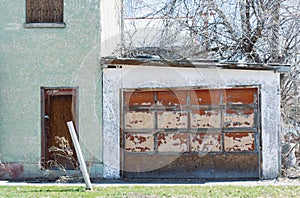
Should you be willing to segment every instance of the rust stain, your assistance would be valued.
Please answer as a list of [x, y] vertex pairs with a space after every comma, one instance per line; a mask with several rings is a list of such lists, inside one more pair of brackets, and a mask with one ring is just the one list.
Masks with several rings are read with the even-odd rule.
[[224, 146], [225, 151], [253, 151], [255, 146], [254, 141], [254, 133], [241, 132], [239, 133], [226, 133], [224, 137]]
[[154, 115], [152, 112], [144, 111], [143, 112], [137, 111], [130, 111], [126, 113], [125, 112], [125, 116], [124, 120], [125, 124], [125, 129], [149, 129], [154, 128]]
[[157, 105], [169, 106], [174, 105], [186, 105], [187, 103], [187, 91], [175, 90], [173, 91], [161, 91], [157, 92]]
[[254, 125], [254, 110], [252, 109], [248, 109], [250, 110], [244, 110], [240, 111], [234, 110], [227, 110], [224, 119], [224, 125], [226, 128], [231, 127], [253, 127]]
[[124, 105], [131, 106], [139, 106], [137, 105], [145, 106], [149, 106], [154, 105], [154, 92], [148, 91], [135, 91], [133, 92], [124, 92]]
[[161, 152], [184, 152], [188, 151], [188, 143], [187, 134], [181, 134], [161, 133], [159, 134], [158, 135], [158, 151]]
[[175, 129], [180, 128], [187, 128], [188, 120], [188, 113], [186, 112], [175, 112], [168, 111], [164, 112], [158, 112], [157, 115], [158, 128], [167, 128], [165, 129], [171, 128]]
[[125, 137], [125, 150], [128, 152], [141, 152], [154, 151], [154, 138], [152, 134], [126, 134]]
[[216, 152], [221, 151], [221, 144], [220, 142], [221, 136], [220, 134], [204, 133], [199, 133], [197, 134], [191, 134], [191, 151], [194, 152]]
[[212, 110], [206, 111], [200, 110], [198, 111], [192, 111], [191, 116], [191, 128], [220, 128], [221, 126], [221, 118], [219, 112], [216, 110]]

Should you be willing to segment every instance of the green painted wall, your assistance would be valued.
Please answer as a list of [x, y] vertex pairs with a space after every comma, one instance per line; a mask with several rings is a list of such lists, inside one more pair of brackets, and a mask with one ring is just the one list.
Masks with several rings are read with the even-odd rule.
[[41, 144], [41, 104], [40, 90], [41, 86], [50, 87], [79, 87], [79, 136], [85, 159], [94, 163], [90, 170], [93, 178], [101, 176], [102, 168], [102, 151], [101, 144], [102, 140], [101, 121], [101, 71], [99, 61], [100, 27], [100, 0], [65, 0], [64, 15], [65, 28], [24, 28], [25, 17], [25, 0], [2, 0], [0, 16], [0, 159], [2, 163], [18, 163], [24, 165], [24, 173], [18, 177], [36, 177], [43, 174], [39, 167]]

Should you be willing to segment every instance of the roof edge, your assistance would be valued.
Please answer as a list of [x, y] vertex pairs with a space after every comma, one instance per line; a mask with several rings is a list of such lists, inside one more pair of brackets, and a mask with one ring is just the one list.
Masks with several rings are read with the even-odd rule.
[[101, 64], [102, 68], [115, 68], [123, 66], [143, 66], [170, 67], [193, 68], [216, 68], [227, 69], [250, 70], [268, 70], [281, 73], [286, 73], [290, 71], [291, 65], [285, 64], [276, 64], [254, 63], [232, 62], [226, 62], [215, 60], [201, 60], [203, 59], [196, 60], [180, 59], [174, 60], [160, 59], [154, 58], [156, 59], [142, 58], [127, 58], [105, 57], [101, 57]]

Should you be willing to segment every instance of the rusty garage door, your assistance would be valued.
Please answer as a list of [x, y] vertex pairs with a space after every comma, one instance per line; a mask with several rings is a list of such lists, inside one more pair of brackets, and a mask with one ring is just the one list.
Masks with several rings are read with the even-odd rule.
[[131, 90], [123, 90], [121, 139], [122, 155], [121, 171], [124, 178], [258, 178], [260, 159], [259, 106], [258, 87], [236, 87], [228, 89], [155, 89]]

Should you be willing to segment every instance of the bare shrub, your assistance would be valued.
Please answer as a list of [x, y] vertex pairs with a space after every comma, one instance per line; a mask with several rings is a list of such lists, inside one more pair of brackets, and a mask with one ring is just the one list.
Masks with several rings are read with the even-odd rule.
[[67, 182], [76, 180], [80, 180], [83, 178], [79, 177], [74, 178], [73, 176], [68, 175], [68, 168], [71, 167], [76, 170], [78, 170], [78, 163], [75, 158], [74, 155], [75, 154], [72, 150], [68, 141], [65, 137], [61, 137], [55, 136], [55, 138], [56, 146], [51, 146], [48, 150], [52, 155], [52, 159], [47, 161], [46, 163], [45, 174], [47, 176], [54, 176], [59, 178], [55, 181], [59, 183], [63, 182]]

